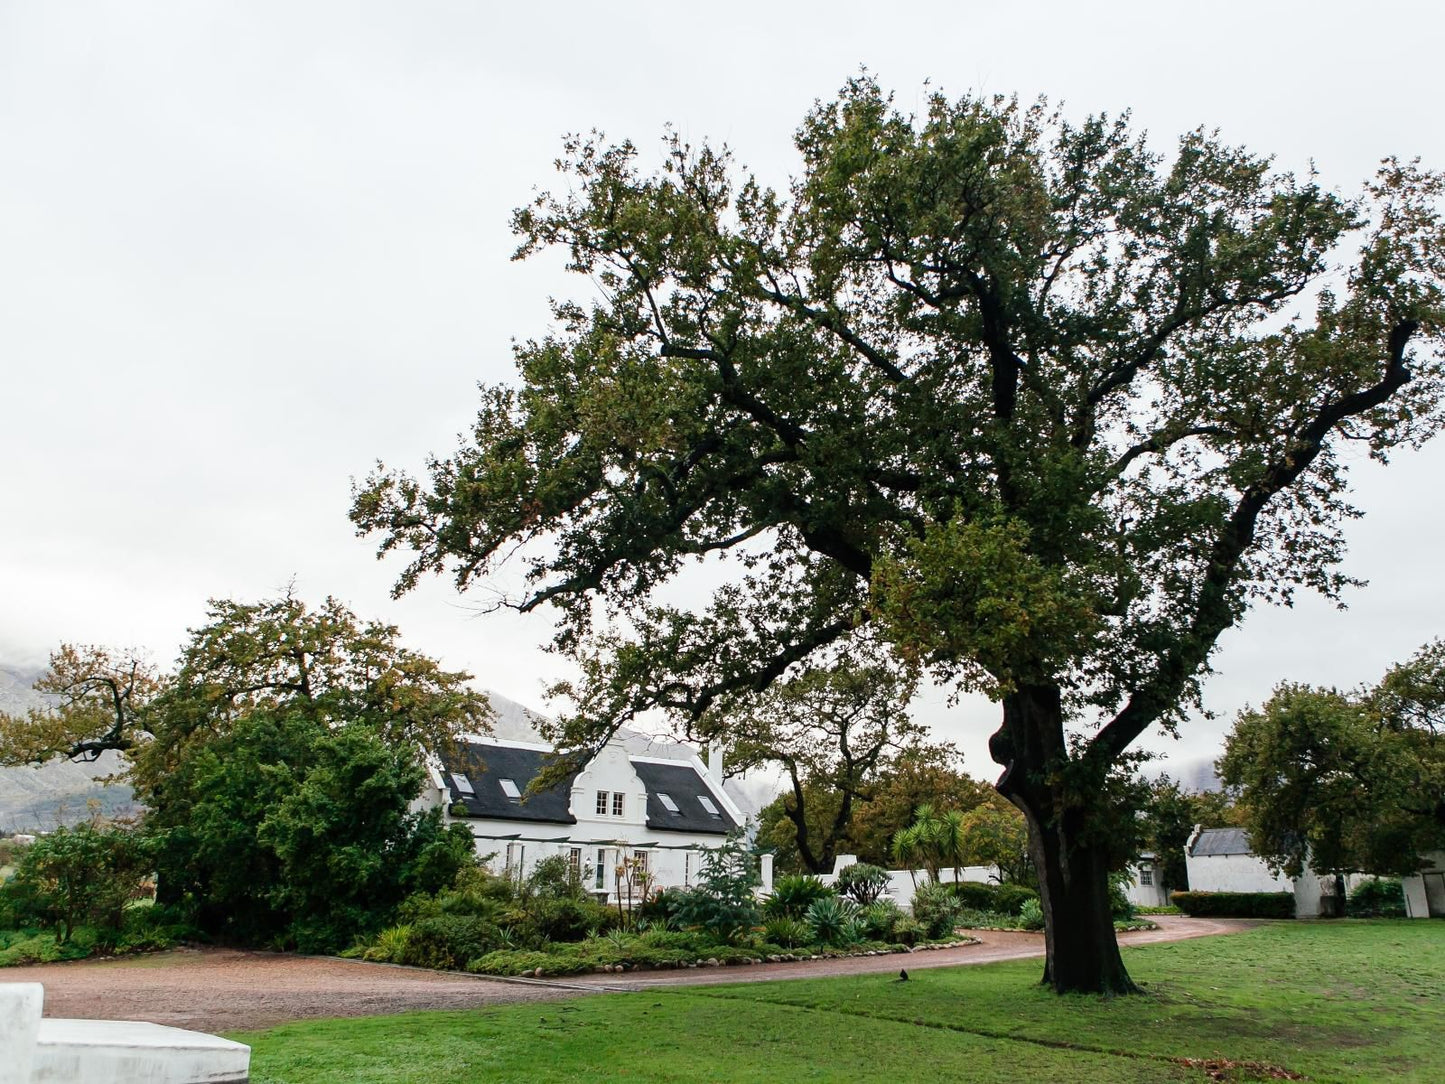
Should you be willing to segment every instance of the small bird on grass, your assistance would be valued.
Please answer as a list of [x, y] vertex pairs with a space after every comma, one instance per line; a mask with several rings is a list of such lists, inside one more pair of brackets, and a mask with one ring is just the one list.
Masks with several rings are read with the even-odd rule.
[[906, 982], [910, 980], [906, 969], [901, 969], [898, 977], [894, 982]]

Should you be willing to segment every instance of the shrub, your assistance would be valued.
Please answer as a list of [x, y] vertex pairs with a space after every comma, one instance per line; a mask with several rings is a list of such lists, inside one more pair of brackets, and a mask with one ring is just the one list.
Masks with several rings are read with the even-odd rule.
[[23, 926], [28, 920], [52, 928], [58, 941], [68, 941], [79, 926], [99, 927], [119, 935], [126, 905], [143, 894], [142, 886], [151, 868], [156, 847], [154, 838], [118, 825], [83, 824], [73, 828], [62, 827], [30, 844], [23, 852], [16, 874], [0, 890], [9, 917]]
[[888, 872], [880, 867], [864, 863], [858, 863], [844, 868], [837, 877], [835, 888], [838, 893], [865, 907], [877, 901], [888, 889], [891, 883]]
[[805, 921], [817, 942], [829, 945], [842, 945], [861, 939], [856, 918], [856, 906], [849, 900], [832, 895], [815, 900], [808, 910]]
[[437, 969], [462, 969], [471, 960], [495, 950], [500, 942], [499, 929], [488, 920], [474, 916], [443, 914], [420, 920], [414, 924], [405, 938], [401, 958], [395, 962]]
[[1113, 918], [1117, 920], [1127, 920], [1132, 918], [1134, 914], [1133, 902], [1128, 898], [1126, 886], [1130, 883], [1131, 879], [1127, 872], [1120, 871], [1109, 874], [1109, 888], [1111, 911]]
[[668, 887], [655, 892], [644, 901], [639, 909], [639, 919], [654, 927], [660, 927], [671, 930], [680, 928], [682, 924], [681, 916], [686, 890], [679, 887]]
[[814, 875], [789, 875], [775, 879], [772, 893], [765, 902], [765, 911], [769, 916], [801, 919], [816, 900], [835, 895], [835, 891]]
[[926, 936], [926, 931], [922, 924], [913, 917], [905, 913], [900, 915], [899, 919], [895, 922], [892, 933], [892, 940], [896, 943], [903, 944], [911, 947]]
[[1404, 917], [1406, 913], [1403, 889], [1400, 881], [1392, 878], [1376, 878], [1359, 884], [1349, 893], [1347, 913], [1355, 917]]
[[989, 883], [962, 881], [948, 885], [961, 907], [981, 911], [1003, 910], [997, 903], [1000, 886]]
[[1038, 891], [1023, 885], [1009, 883], [994, 886], [994, 901], [992, 909], [1001, 913], [1016, 916], [1020, 915], [1024, 905], [1030, 901], [1037, 903], [1039, 899]]
[[362, 958], [369, 961], [388, 962], [402, 962], [406, 957], [406, 949], [412, 926], [401, 924], [380, 931], [372, 944], [362, 952]]
[[1040, 901], [1036, 898], [1023, 901], [1018, 916], [1019, 923], [1022, 928], [1028, 930], [1040, 930], [1044, 928], [1045, 922]]
[[545, 941], [578, 941], [607, 926], [610, 910], [594, 901], [561, 896], [536, 898], [528, 904], [524, 913], [523, 932], [535, 939]]
[[870, 904], [861, 912], [860, 919], [865, 935], [871, 939], [893, 943], [895, 930], [899, 921], [905, 917], [903, 912], [893, 900], [881, 899]]
[[1185, 913], [1192, 916], [1227, 917], [1293, 918], [1295, 914], [1294, 894], [1286, 892], [1267, 893], [1178, 891], [1171, 894], [1172, 903]]
[[564, 899], [582, 899], [585, 894], [581, 878], [581, 870], [573, 868], [567, 858], [561, 855], [552, 855], [538, 861], [523, 883], [519, 895], [524, 899], [541, 899], [545, 900]]
[[684, 924], [701, 926], [721, 943], [729, 943], [756, 923], [759, 917], [759, 908], [753, 896], [753, 889], [758, 880], [755, 864], [739, 832], [730, 835], [721, 847], [707, 851], [703, 859], [697, 886], [684, 897], [679, 917]]
[[810, 943], [813, 935], [811, 927], [806, 923], [797, 919], [779, 916], [768, 921], [764, 928], [763, 935], [765, 941], [785, 948], [795, 948]]
[[959, 908], [958, 901], [948, 886], [934, 882], [929, 882], [919, 886], [915, 892], [912, 905], [913, 916], [924, 928], [929, 938], [939, 938], [947, 936], [952, 931]]

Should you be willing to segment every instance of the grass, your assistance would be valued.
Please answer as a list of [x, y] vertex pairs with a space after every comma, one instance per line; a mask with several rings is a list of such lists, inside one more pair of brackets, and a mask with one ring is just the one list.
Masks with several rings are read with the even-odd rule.
[[1126, 950], [1126, 963], [1151, 996], [1132, 998], [1057, 997], [1037, 986], [1038, 961], [915, 971], [907, 984], [880, 975], [670, 990], [452, 1012], [299, 1023], [237, 1037], [253, 1045], [252, 1084], [439, 1084], [468, 1078], [498, 1081], [632, 1080], [855, 1081], [949, 1078], [963, 1082], [1255, 1080], [1276, 1068], [1317, 1081], [1438, 1081], [1445, 1078], [1445, 981], [1445, 928], [1437, 922], [1350, 921], [1328, 924], [1278, 923], [1234, 935]]

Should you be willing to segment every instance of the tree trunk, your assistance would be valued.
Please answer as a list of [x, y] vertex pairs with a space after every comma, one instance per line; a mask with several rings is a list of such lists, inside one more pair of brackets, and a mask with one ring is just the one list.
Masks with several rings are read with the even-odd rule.
[[1111, 912], [1108, 879], [1112, 857], [1106, 843], [1090, 836], [1089, 827], [1090, 795], [1067, 792], [1057, 773], [1067, 757], [1060, 690], [1053, 686], [1024, 686], [1004, 699], [1004, 722], [990, 740], [990, 753], [1005, 769], [996, 788], [1025, 814], [1029, 829], [1030, 847], [1039, 878], [1040, 901], [1045, 921], [1046, 959], [1043, 981], [1059, 993], [1086, 992], [1113, 995], [1139, 992], [1129, 977], [1120, 956]]

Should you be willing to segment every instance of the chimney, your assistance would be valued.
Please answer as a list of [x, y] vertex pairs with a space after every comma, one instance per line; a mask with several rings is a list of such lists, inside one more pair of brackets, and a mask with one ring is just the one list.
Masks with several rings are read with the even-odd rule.
[[721, 741], [716, 740], [708, 742], [707, 753], [707, 760], [708, 776], [715, 788], [720, 792], [723, 786], [723, 754]]

